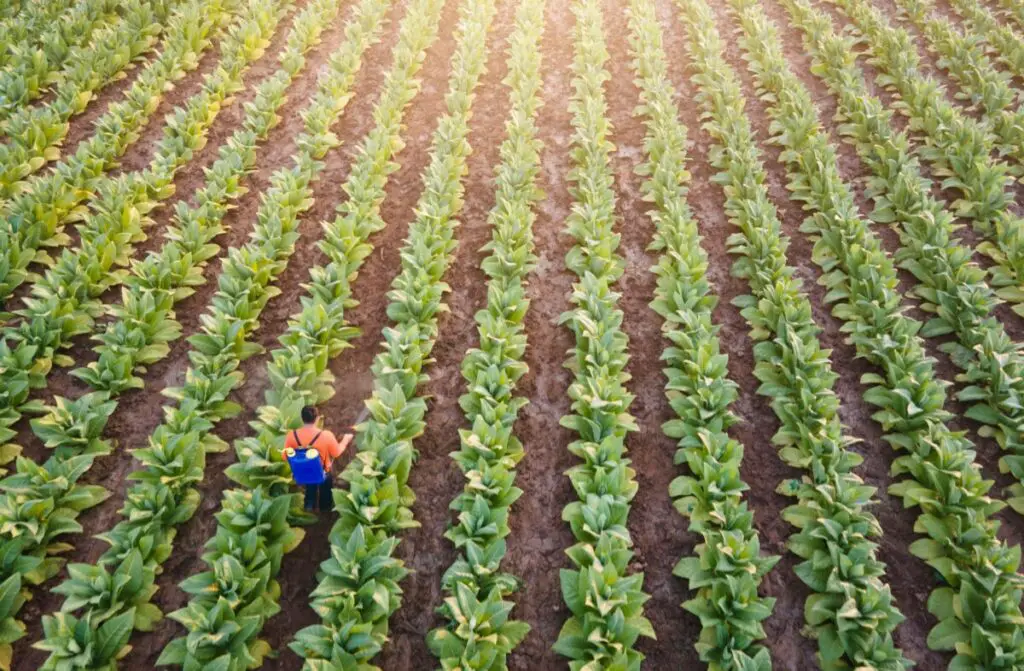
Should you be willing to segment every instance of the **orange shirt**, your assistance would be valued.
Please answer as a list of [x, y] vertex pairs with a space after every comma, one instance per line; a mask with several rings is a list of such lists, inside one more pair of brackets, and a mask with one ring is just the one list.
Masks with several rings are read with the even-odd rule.
[[[318, 450], [325, 471], [330, 472], [333, 460], [341, 455], [343, 451], [334, 434], [330, 431], [320, 429], [312, 425], [306, 425], [298, 429], [287, 433], [284, 447], [295, 449], [303, 448], [307, 449], [311, 447]], [[296, 433], [298, 434], [299, 442], [296, 442]], [[315, 443], [312, 441], [316, 437]]]

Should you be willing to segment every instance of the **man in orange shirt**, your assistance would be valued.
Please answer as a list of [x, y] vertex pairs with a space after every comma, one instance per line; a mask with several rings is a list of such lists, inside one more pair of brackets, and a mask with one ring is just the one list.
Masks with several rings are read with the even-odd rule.
[[333, 432], [319, 428], [319, 413], [315, 407], [305, 406], [300, 413], [304, 426], [287, 434], [284, 447], [299, 451], [314, 448], [319, 452], [325, 475], [324, 481], [318, 485], [306, 485], [304, 507], [308, 511], [315, 511], [319, 505], [319, 511], [332, 510], [332, 464], [347, 448], [353, 439], [353, 434], [349, 433], [344, 435], [339, 444]]

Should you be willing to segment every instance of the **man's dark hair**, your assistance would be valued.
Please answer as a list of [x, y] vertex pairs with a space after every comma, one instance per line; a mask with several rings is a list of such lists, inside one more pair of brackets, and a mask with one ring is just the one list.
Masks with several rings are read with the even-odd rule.
[[304, 406], [301, 411], [301, 418], [304, 423], [309, 424], [315, 422], [318, 416], [318, 412], [315, 406]]

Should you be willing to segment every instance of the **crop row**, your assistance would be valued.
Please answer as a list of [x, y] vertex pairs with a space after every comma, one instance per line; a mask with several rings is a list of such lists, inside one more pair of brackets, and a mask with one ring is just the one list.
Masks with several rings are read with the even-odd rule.
[[578, 498], [561, 511], [577, 542], [565, 551], [575, 567], [559, 571], [563, 598], [570, 611], [553, 648], [570, 659], [569, 667], [575, 671], [587, 668], [639, 669], [643, 656], [635, 647], [639, 636], [654, 637], [653, 629], [642, 608], [649, 597], [642, 591], [643, 573], [630, 573], [633, 543], [626, 525], [631, 502], [638, 487], [626, 453], [625, 436], [638, 428], [628, 410], [634, 396], [627, 390], [628, 336], [621, 330], [622, 314], [614, 286], [624, 270], [625, 260], [617, 254], [620, 237], [616, 231], [615, 202], [610, 155], [613, 150], [603, 87], [610, 76], [604, 66], [609, 56], [605, 42], [601, 4], [598, 0], [579, 0], [571, 5], [577, 22], [573, 31], [572, 94], [569, 103], [573, 126], [570, 176], [573, 205], [564, 230], [576, 241], [566, 256], [566, 265], [577, 277], [570, 299], [573, 306], [558, 319], [573, 333], [576, 345], [566, 366], [575, 375], [567, 393], [572, 401], [570, 414], [563, 416], [559, 423], [579, 436], [567, 448], [583, 462], [566, 471]]
[[938, 54], [938, 66], [948, 72], [959, 85], [957, 97], [968, 101], [970, 105], [980, 107], [982, 121], [993, 135], [999, 153], [1012, 158], [1019, 165], [1024, 159], [1024, 110], [1018, 106], [1017, 92], [1012, 84], [1012, 75], [997, 69], [975, 33], [961, 33], [948, 19], [933, 15], [934, 0], [897, 0], [897, 6], [924, 35], [929, 49]]
[[[195, 487], [202, 478], [205, 453], [227, 448], [211, 431], [216, 423], [239, 409], [227, 400], [229, 393], [242, 382], [239, 363], [260, 350], [246, 339], [258, 327], [260, 311], [278, 291], [272, 284], [282, 275], [296, 246], [298, 215], [312, 205], [310, 185], [324, 167], [319, 159], [339, 141], [329, 129], [351, 98], [351, 88], [364, 51], [378, 38], [388, 3], [368, 0], [359, 4], [345, 31], [346, 39], [321, 73], [312, 105], [303, 112], [305, 132], [298, 137], [299, 151], [293, 166], [279, 169], [271, 178], [248, 243], [240, 249], [231, 249], [222, 267], [218, 290], [201, 320], [203, 331], [191, 338], [190, 366], [184, 387], [170, 391], [178, 404], [165, 410], [166, 422], [153, 433], [148, 448], [136, 452], [145, 467], [133, 476], [141, 482], [130, 491], [122, 513], [125, 519], [106, 537], [112, 546], [100, 561], [104, 577], [113, 569], [113, 580], [134, 555], [141, 552], [147, 568], [157, 569], [169, 554], [176, 527], [190, 517], [199, 501]], [[268, 81], [269, 95], [276, 96], [305, 65], [303, 53], [316, 42], [338, 13], [338, 2], [327, 0], [310, 4], [297, 19], [281, 58], [282, 69]], [[262, 658], [262, 645], [254, 641], [249, 660]], [[256, 124], [261, 126], [271, 119], [278, 102]]]
[[[78, 247], [66, 248], [32, 287], [24, 308], [16, 312], [21, 321], [4, 329], [0, 353], [10, 353], [10, 363], [4, 368], [4, 376], [23, 383], [1, 399], [10, 426], [23, 411], [47, 412], [28, 399], [32, 388], [44, 387], [53, 365], [70, 365], [74, 361], [60, 350], [69, 347], [73, 338], [90, 332], [103, 311], [102, 294], [124, 280], [135, 243], [145, 239], [144, 229], [152, 222], [146, 214], [174, 192], [173, 176], [206, 141], [206, 135], [225, 100], [241, 86], [242, 75], [260, 55], [282, 14], [257, 7], [256, 0], [248, 0], [249, 12], [241, 14], [226, 39], [224, 65], [206, 77], [202, 91], [169, 114], [163, 137], [157, 144], [151, 164], [144, 170], [96, 180], [95, 193], [88, 206], [79, 207]], [[88, 403], [71, 413], [88, 411]], [[43, 439], [56, 444], [61, 441], [51, 436]], [[59, 435], [61, 422], [55, 422], [55, 430]], [[106, 400], [92, 395], [96, 404]], [[291, 4], [288, 0], [281, 5], [282, 11]]]
[[[54, 362], [67, 365], [70, 361], [47, 349], [30, 343], [17, 342], [13, 344], [4, 338], [0, 343], [0, 428], [0, 463], [7, 463], [21, 451], [19, 447], [8, 442], [15, 434], [11, 428], [25, 411], [33, 408], [28, 403], [31, 390], [45, 386], [45, 377]], [[135, 92], [141, 97], [145, 95], [155, 96], [174, 78], [184, 73], [174, 60], [179, 57], [186, 63], [200, 50], [205, 49], [209, 43], [208, 34], [226, 19], [225, 13], [219, 4], [210, 6], [205, 12], [203, 0], [196, 0], [171, 18], [167, 34], [168, 45], [177, 44], [176, 48], [167, 50], [161, 58], [163, 64], [150, 70], [150, 84]], [[29, 198], [22, 201], [23, 211], [20, 215], [11, 214], [0, 223], [0, 240], [13, 244], [12, 234], [15, 219], [24, 224], [26, 212], [32, 211], [44, 216], [48, 208], [43, 202]], [[15, 266], [22, 261], [14, 260], [15, 265], [5, 265], [0, 261], [0, 277], [5, 270], [19, 277], [18, 283], [30, 277], [25, 271], [32, 258], [23, 258], [24, 265], [19, 269]], [[62, 166], [71, 170], [69, 174], [80, 172], [86, 164], [85, 154], [76, 154], [76, 158]], [[105, 123], [120, 127], [119, 117], [129, 108], [122, 105], [121, 111], [111, 110]], [[102, 144], [105, 137], [102, 131], [93, 138], [95, 143]], [[18, 250], [13, 247], [3, 247], [4, 253], [18, 255]], [[63, 178], [55, 178], [50, 181], [55, 185], [64, 183]], [[64, 245], [70, 238], [63, 236], [57, 242]], [[86, 195], [79, 194], [75, 198], [76, 203]], [[73, 208], [80, 214], [83, 208], [77, 206]], [[88, 175], [81, 173], [81, 179], [85, 180]]]
[[873, 416], [886, 433], [885, 439], [904, 454], [893, 461], [893, 475], [906, 477], [890, 487], [890, 493], [903, 498], [905, 506], [921, 508], [914, 530], [925, 536], [912, 543], [911, 552], [934, 568], [944, 584], [932, 591], [927, 606], [939, 622], [928, 635], [931, 648], [957, 651], [950, 668], [1014, 668], [1024, 663], [1024, 635], [1020, 608], [1023, 580], [1017, 572], [1021, 550], [998, 539], [998, 523], [990, 517], [1004, 505], [988, 496], [991, 482], [983, 480], [971, 442], [962, 434], [946, 427], [952, 416], [944, 408], [947, 385], [937, 380], [933, 360], [925, 353], [919, 333], [923, 325], [905, 314], [895, 266], [858, 212], [851, 190], [840, 175], [835, 151], [821, 127], [808, 91], [786, 65], [774, 27], [751, 0], [731, 0], [743, 28], [741, 42], [760, 91], [768, 103], [772, 126], [772, 141], [782, 146], [792, 198], [812, 212], [802, 226], [815, 240], [813, 260], [821, 267], [828, 300], [858, 354], [882, 370], [862, 375], [866, 401], [879, 409]]
[[459, 398], [469, 427], [459, 430], [459, 449], [450, 454], [465, 478], [465, 486], [449, 507], [458, 513], [458, 521], [450, 525], [446, 535], [459, 554], [442, 578], [442, 586], [447, 595], [440, 609], [446, 623], [428, 634], [427, 643], [443, 669], [507, 669], [506, 658], [530, 630], [526, 623], [509, 619], [514, 604], [508, 597], [519, 587], [516, 577], [501, 571], [509, 531], [509, 511], [523, 491], [514, 486], [515, 468], [525, 452], [514, 431], [515, 420], [528, 400], [516, 394], [518, 382], [528, 369], [523, 359], [527, 345], [524, 321], [529, 307], [525, 281], [536, 265], [533, 234], [534, 208], [542, 196], [536, 185], [542, 147], [535, 121], [541, 84], [539, 44], [544, 24], [544, 0], [523, 0], [517, 11], [515, 28], [509, 40], [505, 85], [509, 88], [510, 106], [496, 174], [496, 202], [487, 219], [493, 234], [481, 267], [487, 278], [487, 305], [475, 314], [479, 346], [467, 351], [461, 365], [468, 391]]
[[[79, 227], [80, 248], [65, 251], [61, 258], [33, 288], [33, 295], [26, 299], [23, 322], [6, 330], [4, 343], [15, 342], [14, 352], [30, 352], [21, 371], [43, 380], [52, 363], [68, 363], [68, 358], [59, 354], [42, 355], [47, 345], [62, 344], [79, 330], [87, 331], [92, 318], [102, 308], [96, 297], [110, 278], [108, 271], [114, 259], [126, 256], [138, 232], [142, 215], [129, 207], [105, 210], [96, 207], [86, 215]], [[105, 451], [91, 444], [95, 435], [93, 428], [99, 416], [114, 410], [105, 393], [86, 395], [75, 401], [57, 398], [55, 408], [45, 409], [34, 402], [30, 403], [34, 410], [45, 412], [45, 417], [33, 421], [33, 428], [47, 447], [55, 449], [55, 462], [70, 455]], [[252, 14], [241, 18], [240, 30], [232, 33], [236, 48], [223, 71], [226, 79], [209, 88], [206, 95], [197, 97], [196, 109], [205, 117], [210, 95], [222, 94], [263, 48], [255, 37], [262, 33], [265, 39], [278, 21], [280, 14], [269, 14], [254, 6]], [[175, 160], [182, 147], [174, 134], [170, 132], [158, 149], [154, 163], [157, 168], [146, 174], [156, 179], [167, 179], [158, 168], [162, 163]], [[112, 191], [114, 195], [129, 191], [137, 182], [129, 175], [117, 181]], [[18, 459], [16, 472], [24, 474], [39, 467], [27, 459]], [[1, 486], [5, 494], [22, 488], [18, 474], [9, 479], [13, 490], [7, 490], [7, 481]], [[54, 559], [43, 562], [47, 578], [60, 563]], [[38, 539], [46, 539], [45, 524], [31, 533]], [[8, 540], [20, 538], [23, 533], [7, 529]], [[25, 512], [8, 511], [12, 519], [25, 519]]]
[[[132, 0], [118, 3], [119, 18], [95, 33], [91, 42], [73, 48], [67, 65], [56, 81], [54, 99], [46, 105], [23, 106], [12, 113], [2, 125], [9, 142], [0, 146], [0, 202], [7, 201], [29, 186], [27, 178], [48, 163], [60, 158], [60, 145], [69, 133], [71, 117], [84, 111], [100, 88], [116, 78], [125, 76], [124, 70], [136, 59], [150, 50], [155, 44], [171, 9], [171, 3], [161, 0]], [[90, 0], [90, 2], [106, 2], [110, 0]]]
[[14, 63], [36, 43], [54, 21], [66, 8], [69, 3], [65, 0], [46, 0], [42, 2], [29, 3], [26, 7], [18, 8], [16, 3], [9, 3], [3, 9], [14, 12], [10, 15], [0, 11], [0, 68], [6, 69]]
[[58, 164], [50, 172], [32, 177], [13, 199], [3, 204], [0, 219], [0, 306], [8, 306], [14, 289], [26, 281], [37, 278], [28, 267], [34, 263], [52, 266], [54, 262], [42, 248], [64, 246], [71, 240], [63, 231], [64, 225], [82, 216], [85, 209], [83, 203], [97, 194], [98, 180], [135, 141], [158, 107], [162, 96], [172, 83], [197, 67], [199, 58], [210, 46], [212, 41], [245, 5], [238, 0], [192, 0], [177, 9], [166, 21], [164, 45], [161, 54], [147, 66], [120, 100], [110, 105], [107, 110], [95, 123], [96, 133], [78, 145], [75, 153]]
[[469, 121], [476, 89], [485, 71], [488, 32], [496, 11], [493, 0], [463, 2], [457, 28], [458, 37], [445, 102], [446, 112], [439, 120], [432, 139], [429, 163], [423, 174], [423, 187], [405, 243], [400, 250], [401, 266], [387, 296], [390, 325], [384, 329], [381, 350], [372, 363], [373, 393], [366, 402], [369, 418], [357, 427], [357, 452], [341, 476], [349, 488], [334, 490], [334, 503], [339, 517], [329, 535], [330, 557], [321, 564], [318, 584], [309, 598], [322, 622], [299, 631], [290, 647], [313, 668], [378, 668], [370, 664], [387, 639], [389, 618], [401, 604], [400, 582], [408, 572], [395, 554], [403, 530], [417, 525], [410, 509], [416, 498], [407, 481], [415, 460], [414, 440], [422, 433], [427, 400], [419, 393], [437, 336], [439, 315], [448, 308], [443, 299], [448, 287], [443, 280], [457, 244], [453, 236], [463, 204], [463, 179], [467, 171]]
[[16, 59], [0, 72], [0, 124], [7, 120], [12, 114], [42, 95], [58, 78], [58, 73], [68, 58], [72, 56], [77, 48], [87, 45], [95, 32], [116, 17], [117, 4], [109, 0], [90, 0], [75, 5], [63, 16], [56, 19], [44, 33], [39, 36], [37, 43], [18, 50]]
[[4, 331], [12, 340], [37, 347], [37, 361], [47, 357], [68, 359], [67, 355], [56, 355], [73, 337], [91, 331], [96, 315], [102, 312], [101, 293], [119, 285], [127, 275], [133, 244], [145, 239], [145, 230], [151, 222], [146, 215], [174, 193], [174, 175], [206, 142], [207, 134], [220, 111], [242, 87], [242, 77], [253, 62], [261, 56], [278, 23], [291, 6], [290, 0], [262, 8], [253, 0], [247, 0], [246, 8], [229, 30], [222, 46], [222, 59], [219, 67], [206, 77], [199, 92], [169, 114], [162, 138], [157, 144], [149, 166], [142, 171], [98, 180], [94, 187], [95, 193], [76, 227], [80, 245], [73, 249], [65, 248], [55, 263], [32, 287], [23, 309], [17, 312], [22, 322]]
[[[7, 339], [35, 352], [28, 362], [31, 367], [45, 370], [38, 375], [44, 384], [53, 363], [70, 363], [70, 357], [58, 353], [74, 336], [91, 331], [95, 318], [104, 312], [101, 296], [105, 291], [120, 284], [126, 275], [134, 243], [145, 238], [144, 229], [150, 222], [146, 214], [174, 192], [173, 179], [176, 172], [205, 142], [207, 132], [226, 98], [241, 86], [242, 75], [263, 51], [277, 24], [291, 4], [286, 1], [266, 9], [249, 0], [249, 9], [241, 15], [225, 40], [223, 65], [206, 79], [202, 91], [170, 115], [163, 135], [148, 169], [104, 181], [77, 227], [79, 247], [64, 250], [59, 259], [33, 287], [18, 315], [23, 318], [20, 323], [4, 330]], [[32, 423], [40, 437], [50, 448], [74, 443], [77, 432], [57, 416], [68, 410], [73, 414], [89, 415], [90, 402], [71, 402], [57, 396], [57, 409]], [[97, 405], [106, 401], [104, 394], [91, 395]]]
[[[54, 575], [63, 562], [56, 556], [70, 547], [52, 542], [58, 536], [79, 530], [74, 519], [79, 511], [107, 497], [104, 489], [79, 489], [74, 483], [91, 465], [93, 457], [109, 452], [111, 446], [101, 438], [102, 427], [115, 405], [106, 393], [96, 392], [71, 401], [58, 396], [52, 408], [36, 407], [46, 415], [32, 421], [32, 428], [47, 447], [54, 449], [54, 455], [41, 466], [25, 458], [18, 458], [15, 473], [0, 483], [0, 516], [4, 526], [0, 547], [5, 560], [0, 572], [5, 579], [19, 573], [33, 585]], [[34, 289], [33, 299], [27, 299], [26, 322], [18, 328], [8, 330], [8, 338], [20, 339], [20, 348], [38, 351], [38, 346], [29, 339], [55, 323], [60, 324], [64, 314], [76, 315], [83, 301], [76, 294], [103, 277], [107, 269], [102, 265], [121, 252], [112, 252], [117, 238], [129, 244], [134, 234], [131, 230], [109, 232], [102, 227], [133, 223], [132, 218], [98, 212], [79, 227], [83, 247], [76, 253], [67, 252], [63, 260]], [[262, 50], [262, 44], [272, 32], [281, 14], [264, 11], [254, 3], [252, 12], [229, 38], [224, 73], [235, 77]], [[156, 162], [166, 155], [171, 146], [158, 148]], [[40, 359], [29, 360], [31, 366], [43, 366]], [[53, 329], [61, 336], [67, 331], [59, 326]], [[65, 477], [69, 468], [74, 472], [74, 478]]]
[[671, 345], [664, 350], [666, 393], [676, 417], [662, 425], [665, 434], [679, 441], [675, 461], [686, 465], [690, 472], [673, 480], [669, 491], [679, 512], [690, 519], [690, 529], [702, 539], [691, 556], [683, 557], [674, 570], [697, 594], [683, 605], [701, 620], [702, 630], [696, 646], [702, 660], [715, 670], [766, 671], [771, 668], [770, 654], [760, 641], [766, 638], [762, 623], [771, 613], [776, 599], [759, 597], [760, 582], [778, 561], [778, 557], [762, 555], [753, 517], [742, 498], [748, 487], [739, 473], [745, 448], [726, 433], [739, 420], [729, 409], [738, 396], [737, 385], [728, 378], [728, 357], [721, 352], [717, 327], [711, 319], [717, 302], [707, 277], [708, 258], [701, 246], [700, 230], [686, 200], [690, 177], [686, 169], [687, 128], [679, 121], [674, 88], [668, 76], [662, 33], [654, 6], [640, 0], [632, 0], [629, 10], [630, 42], [640, 102], [634, 113], [643, 119], [647, 129], [644, 146], [646, 160], [637, 169], [645, 178], [642, 189], [646, 200], [654, 204], [650, 214], [656, 230], [650, 250], [660, 252], [652, 271], [658, 279], [652, 308], [663, 318], [662, 333]]
[[844, 429], [839, 416], [839, 399], [834, 390], [838, 376], [832, 369], [828, 351], [821, 348], [811, 304], [786, 257], [788, 242], [766, 190], [767, 177], [746, 112], [739, 80], [722, 55], [725, 51], [708, 6], [699, 0], [680, 3], [691, 35], [691, 52], [697, 67], [696, 82], [708, 129], [715, 141], [711, 156], [726, 194], [725, 212], [740, 232], [728, 238], [730, 252], [738, 256], [732, 273], [747, 280], [753, 294], [735, 299], [755, 338], [755, 375], [762, 383], [757, 392], [772, 399], [772, 408], [782, 425], [773, 437], [782, 461], [802, 472], [802, 479], [780, 482], [778, 492], [798, 499], [782, 516], [799, 531], [789, 539], [788, 548], [803, 560], [794, 570], [811, 591], [803, 608], [809, 631], [817, 639], [819, 663], [826, 669], [866, 667], [895, 671], [909, 665], [891, 635], [903, 618], [895, 605], [876, 546], [883, 529], [869, 509], [875, 493], [854, 471], [864, 458], [851, 448], [854, 442]]
[[[333, 393], [328, 364], [358, 332], [344, 321], [344, 311], [353, 305], [351, 288], [361, 264], [372, 249], [366, 241], [371, 232], [384, 227], [379, 210], [391, 172], [398, 168], [392, 159], [403, 147], [401, 136], [404, 111], [421, 87], [417, 76], [427, 48], [436, 38], [442, 2], [430, 0], [411, 5], [401, 26], [392, 66], [374, 112], [375, 126], [364, 138], [342, 191], [349, 197], [340, 204], [334, 222], [323, 222], [324, 236], [319, 248], [332, 260], [326, 265], [313, 267], [300, 312], [293, 316], [277, 350], [271, 353], [267, 369], [267, 404], [258, 409], [254, 435], [235, 442], [239, 462], [228, 468], [228, 476], [244, 488], [225, 492], [217, 529], [203, 557], [211, 569], [192, 576], [181, 587], [194, 596], [186, 607], [171, 615], [186, 627], [188, 634], [170, 644], [159, 661], [191, 669], [215, 660], [245, 666], [266, 652], [266, 645], [256, 638], [267, 620], [279, 610], [277, 576], [284, 553], [294, 548], [302, 538], [301, 531], [292, 527], [293, 520], [305, 521], [295, 510], [289, 472], [280, 454], [281, 438], [296, 423], [302, 404]], [[320, 167], [307, 152], [338, 140], [322, 134], [301, 142], [297, 166], [287, 173], [303, 179], [300, 190], [291, 195], [306, 208], [311, 204], [309, 186], [320, 173]], [[236, 634], [223, 637], [220, 632], [233, 629]]]
[[1010, 17], [1017, 25], [1018, 29], [1024, 29], [1024, 3], [1019, 0], [997, 0], [998, 4], [1006, 15]]
[[1015, 33], [1011, 27], [1000, 21], [998, 16], [986, 8], [980, 0], [951, 0], [951, 5], [958, 14], [964, 18], [967, 26], [977, 34], [983, 36], [988, 45], [987, 51], [1006, 67], [1014, 75], [1019, 77], [1024, 76], [1024, 43]]
[[[266, 273], [252, 273], [233, 249], [223, 267], [221, 286], [204, 318], [202, 332], [192, 338], [191, 363], [184, 388], [169, 392], [179, 403], [165, 409], [166, 422], [155, 430], [146, 447], [133, 453], [144, 467], [130, 476], [138, 482], [127, 493], [121, 522], [101, 537], [112, 546], [94, 564], [69, 565], [69, 578], [54, 590], [67, 596], [59, 614], [44, 617], [45, 640], [36, 646], [51, 651], [50, 663], [57, 664], [73, 649], [101, 649], [104, 628], [119, 631], [148, 630], [161, 615], [150, 602], [156, 572], [171, 553], [175, 528], [191, 517], [200, 501], [195, 486], [202, 480], [206, 453], [227, 447], [209, 433], [215, 423], [238, 410], [226, 397], [241, 380], [237, 364], [254, 350], [244, 345], [244, 337], [256, 327], [259, 310], [274, 292], [267, 287], [283, 273], [284, 262]], [[296, 18], [285, 49], [278, 57], [283, 67], [261, 84], [240, 129], [224, 147], [195, 208], [181, 208], [181, 213], [193, 213], [198, 248], [216, 251], [216, 245], [205, 244], [202, 239], [216, 234], [227, 208], [226, 197], [239, 195], [238, 182], [255, 162], [256, 142], [264, 138], [274, 124], [287, 87], [305, 65], [304, 53], [314, 46], [339, 11], [337, 0], [322, 0], [308, 4]], [[364, 31], [379, 32], [380, 15], [368, 15], [365, 6], [353, 25], [363, 25], [349, 34], [356, 39], [345, 43], [349, 58], [335, 58], [336, 66], [323, 74], [319, 86], [343, 101], [369, 38]], [[252, 247], [259, 247], [283, 232], [266, 225], [266, 212], [252, 237]], [[171, 287], [154, 287], [155, 293], [171, 301], [182, 293]], [[212, 352], [209, 344], [221, 338], [221, 349]], [[88, 664], [100, 665], [111, 660], [93, 658]], [[179, 258], [186, 262], [194, 258], [185, 250]], [[136, 284], [143, 298], [154, 295]], [[321, 116], [312, 125], [331, 122]], [[236, 331], [239, 323], [246, 325], [241, 334]], [[185, 275], [195, 278], [199, 268]]]
[[[804, 0], [785, 0], [795, 24], [804, 32], [804, 42], [814, 61], [814, 69], [838, 99], [842, 131], [874, 175], [865, 193], [876, 204], [870, 218], [876, 222], [894, 224], [903, 245], [894, 257], [898, 265], [913, 273], [920, 283], [915, 292], [925, 310], [934, 315], [921, 329], [922, 336], [931, 338], [954, 334], [956, 341], [939, 345], [964, 372], [959, 379], [970, 384], [957, 397], [971, 405], [966, 415], [988, 425], [983, 433], [993, 432], [1007, 454], [1000, 464], [1003, 470], [1012, 473], [1019, 482], [1024, 478], [1024, 414], [1018, 400], [1024, 398], [1024, 359], [992, 311], [999, 301], [985, 282], [985, 272], [971, 261], [971, 251], [956, 239], [953, 217], [931, 194], [932, 184], [922, 176], [907, 135], [891, 128], [891, 114], [879, 99], [871, 96], [861, 71], [856, 65], [850, 39], [834, 35], [830, 18], [812, 9]], [[1010, 505], [1024, 513], [1024, 484], [1013, 485]]]
[[962, 196], [952, 204], [955, 215], [972, 219], [976, 231], [990, 239], [977, 248], [992, 258], [991, 279], [1000, 297], [1014, 304], [1013, 310], [1024, 315], [1024, 219], [1012, 213], [1013, 195], [1009, 188], [1012, 181], [1007, 164], [988, 158], [992, 148], [987, 129], [984, 125], [965, 116], [945, 98], [945, 91], [939, 83], [922, 72], [914, 41], [906, 31], [889, 24], [882, 13], [862, 0], [829, 0], [845, 10], [859, 31], [870, 56], [870, 61], [881, 73], [880, 83], [897, 95], [897, 109], [909, 118], [911, 129], [922, 134], [926, 143], [918, 152], [932, 167], [933, 174], [944, 179], [941, 184]]

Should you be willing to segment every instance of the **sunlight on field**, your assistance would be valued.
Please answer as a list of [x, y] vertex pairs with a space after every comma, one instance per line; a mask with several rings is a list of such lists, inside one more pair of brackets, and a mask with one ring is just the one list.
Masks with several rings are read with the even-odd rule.
[[0, 669], [101, 670], [177, 667], [188, 671], [429, 669], [497, 671], [706, 668], [721, 671], [788, 669], [1024, 669], [1020, 544], [1024, 532], [1024, 0], [0, 0]]

